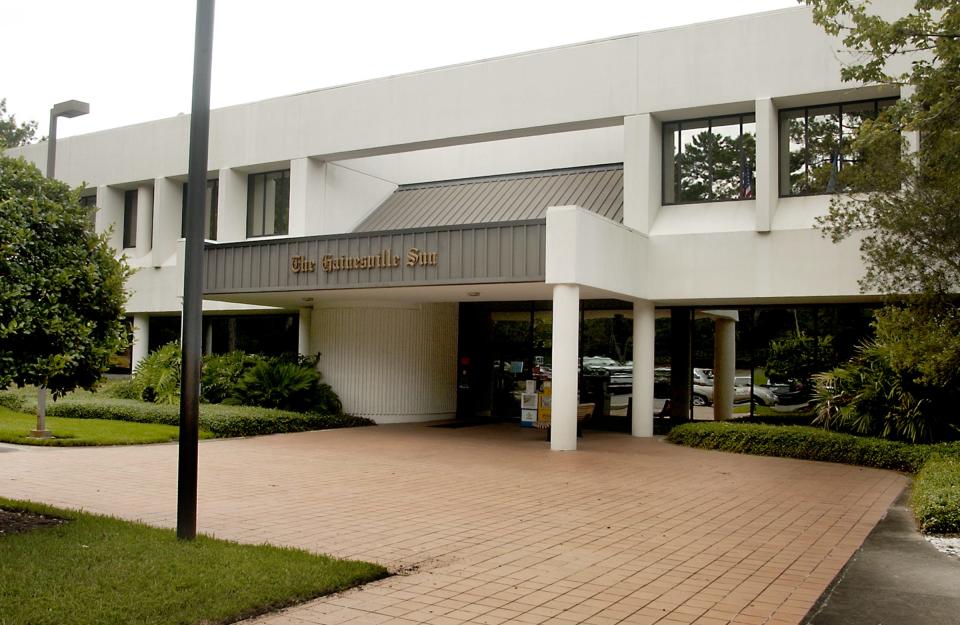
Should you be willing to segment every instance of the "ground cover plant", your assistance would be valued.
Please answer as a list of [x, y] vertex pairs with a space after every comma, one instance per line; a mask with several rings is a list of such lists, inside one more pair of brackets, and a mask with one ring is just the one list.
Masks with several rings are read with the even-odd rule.
[[116, 625], [136, 622], [140, 625], [173, 625], [230, 623], [384, 577], [387, 571], [377, 564], [340, 560], [295, 549], [237, 544], [202, 536], [193, 541], [178, 541], [173, 531], [80, 512], [61, 510], [41, 505], [0, 499], [0, 509], [59, 518], [67, 522], [14, 533], [0, 531], [0, 622], [4, 625]]
[[960, 457], [936, 457], [927, 462], [916, 477], [912, 494], [912, 503], [922, 531], [930, 533], [960, 533]]
[[[179, 429], [172, 425], [133, 423], [113, 420], [48, 417], [46, 422], [48, 429], [53, 433], [53, 438], [43, 439], [30, 438], [30, 433], [36, 426], [36, 416], [0, 406], [0, 442], [49, 446], [75, 446], [126, 445], [170, 442], [178, 439]], [[200, 438], [209, 438], [213, 435], [206, 431], [201, 431]]]
[[[199, 427], [216, 437], [228, 437], [247, 436], [373, 425], [373, 420], [344, 414], [328, 414], [305, 413], [266, 408], [217, 404], [200, 404]], [[48, 415], [78, 419], [106, 419], [144, 423], [175, 425], [179, 424], [179, 406], [170, 404], [154, 404], [135, 400], [77, 396], [65, 398], [47, 407]]]
[[823, 461], [918, 473], [912, 497], [913, 509], [922, 530], [926, 532], [960, 533], [960, 442], [929, 444], [916, 444], [828, 431], [816, 427], [722, 422], [685, 423], [672, 429], [666, 439], [672, 443], [698, 448], [749, 454]]

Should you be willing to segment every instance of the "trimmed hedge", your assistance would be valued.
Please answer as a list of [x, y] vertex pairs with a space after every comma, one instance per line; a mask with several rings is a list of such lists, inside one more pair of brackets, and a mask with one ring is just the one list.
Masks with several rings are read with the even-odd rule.
[[924, 466], [916, 477], [911, 497], [912, 506], [922, 531], [926, 533], [960, 533], [960, 457], [933, 457]]
[[22, 398], [15, 394], [8, 392], [0, 392], [0, 405], [16, 412], [23, 412], [24, 404]]
[[932, 444], [913, 444], [832, 432], [813, 427], [767, 425], [724, 422], [685, 423], [672, 429], [666, 439], [671, 442], [691, 447], [749, 454], [834, 462], [917, 473], [912, 494], [913, 509], [921, 530], [926, 533], [960, 533], [960, 442]]
[[[200, 404], [199, 426], [217, 437], [235, 437], [374, 425], [373, 420], [349, 415], [324, 415], [309, 413], [299, 413], [258, 407]], [[179, 424], [179, 406], [147, 403], [135, 400], [98, 398], [94, 399], [78, 398], [63, 399], [48, 406], [47, 414], [51, 416], [85, 419], [105, 419], [173, 425]]]
[[685, 423], [672, 429], [666, 439], [671, 442], [692, 447], [758, 455], [795, 458], [857, 465], [915, 473], [920, 469], [933, 453], [960, 454], [960, 443], [944, 443], [933, 445], [919, 445], [832, 432], [813, 427], [730, 423], [726, 422]]

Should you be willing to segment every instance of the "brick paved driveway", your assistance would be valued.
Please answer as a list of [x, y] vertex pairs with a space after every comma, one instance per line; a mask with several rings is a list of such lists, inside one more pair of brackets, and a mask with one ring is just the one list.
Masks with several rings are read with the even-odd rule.
[[[699, 624], [797, 624], [908, 481], [902, 475], [878, 470], [693, 450], [618, 434], [588, 432], [576, 453], [550, 453], [542, 434], [501, 425], [455, 429], [407, 425], [201, 442], [199, 529], [234, 540], [292, 545], [336, 555], [378, 561], [404, 573], [357, 590], [321, 599], [257, 621], [270, 624], [480, 623]], [[41, 501], [170, 526], [175, 524], [176, 445], [85, 449], [0, 448], [0, 495]]]

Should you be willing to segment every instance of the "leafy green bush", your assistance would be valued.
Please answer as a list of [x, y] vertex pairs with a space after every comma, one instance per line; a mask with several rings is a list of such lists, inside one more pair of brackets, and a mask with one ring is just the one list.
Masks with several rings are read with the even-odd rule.
[[291, 410], [301, 412], [315, 412], [325, 414], [339, 414], [342, 410], [342, 404], [330, 386], [322, 383], [320, 374], [311, 366], [304, 366], [280, 359], [271, 358], [259, 361], [243, 375], [234, 387], [232, 395], [225, 403]]
[[[211, 403], [222, 403], [326, 414], [339, 414], [343, 411], [340, 399], [329, 385], [322, 383], [322, 375], [315, 369], [319, 356], [267, 357], [235, 351], [227, 354], [205, 356], [201, 377], [201, 400]], [[179, 402], [181, 363], [181, 352], [178, 343], [171, 343], [153, 352], [137, 366], [129, 388], [121, 388], [111, 393], [114, 397], [135, 399], [162, 404], [175, 404]]]
[[117, 382], [110, 383], [101, 390], [102, 396], [119, 399], [139, 399], [139, 394], [137, 388], [131, 379]]
[[917, 371], [899, 364], [885, 345], [874, 340], [863, 345], [853, 359], [831, 371], [814, 376], [816, 417], [813, 423], [827, 429], [913, 442], [929, 442], [957, 438], [957, 419], [954, 415], [955, 394], [940, 386], [927, 383]]
[[912, 505], [922, 531], [928, 533], [960, 533], [960, 457], [938, 457], [930, 458], [916, 477], [911, 497]]
[[[374, 425], [373, 421], [365, 418], [342, 414], [332, 415], [301, 413], [256, 407], [215, 404], [200, 404], [199, 426], [219, 437], [249, 436], [267, 434]], [[133, 400], [94, 398], [73, 399], [69, 398], [48, 405], [48, 414], [52, 416], [87, 419], [110, 419], [136, 422], [175, 425], [179, 424], [179, 407], [174, 405], [154, 404]]]
[[750, 454], [824, 461], [904, 471], [912, 473], [918, 471], [932, 453], [960, 454], [960, 444], [919, 445], [827, 431], [813, 427], [708, 422], [681, 425], [672, 429], [666, 439], [671, 442], [692, 447]]
[[24, 412], [24, 408], [25, 408], [23, 400], [16, 394], [5, 392], [0, 392], [0, 406], [4, 407], [17, 412]]
[[217, 355], [209, 355], [204, 357], [201, 378], [201, 400], [211, 403], [221, 403], [230, 396], [239, 381], [245, 373], [264, 358], [240, 351], [234, 351], [225, 354]]
[[770, 343], [765, 370], [766, 377], [780, 381], [798, 380], [806, 384], [815, 373], [831, 366], [837, 362], [832, 336], [811, 337], [802, 332], [783, 337]]
[[171, 342], [151, 353], [139, 363], [133, 373], [132, 379], [133, 391], [136, 397], [144, 401], [165, 404], [175, 404], [179, 402], [181, 366], [181, 350], [179, 344], [175, 342]]

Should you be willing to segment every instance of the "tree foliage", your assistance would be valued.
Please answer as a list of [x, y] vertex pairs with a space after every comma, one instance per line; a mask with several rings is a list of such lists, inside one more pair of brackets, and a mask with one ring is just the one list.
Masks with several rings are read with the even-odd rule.
[[[888, 21], [871, 12], [869, 3], [852, 0], [804, 0], [813, 7], [814, 20], [829, 33], [840, 36], [844, 44], [864, 61], [844, 67], [841, 77], [850, 81], [893, 84], [908, 87], [898, 104], [883, 110], [875, 120], [866, 120], [861, 126], [851, 147], [862, 155], [863, 166], [856, 168], [845, 184], [852, 193], [833, 198], [828, 215], [820, 221], [823, 229], [835, 242], [866, 230], [860, 246], [868, 269], [860, 285], [883, 293], [939, 297], [960, 291], [960, 88], [960, 5], [954, 0], [918, 0], [910, 14]], [[906, 138], [918, 137], [913, 146]]]
[[105, 236], [95, 234], [90, 226], [87, 208], [79, 204], [79, 194], [61, 182], [45, 178], [37, 168], [23, 160], [0, 156], [0, 386], [35, 384], [47, 387], [57, 397], [78, 387], [89, 389], [97, 384], [111, 357], [127, 345], [127, 333], [124, 321], [125, 283], [129, 270], [123, 262], [116, 260]]
[[36, 121], [20, 122], [18, 123], [14, 115], [7, 113], [6, 104], [6, 98], [0, 99], [0, 150], [11, 147], [16, 147], [30, 143], [36, 138], [37, 125]]
[[860, 159], [843, 182], [847, 194], [833, 197], [829, 212], [819, 224], [835, 242], [858, 233], [866, 269], [860, 288], [890, 295], [893, 301], [876, 315], [876, 337], [850, 363], [820, 378], [818, 386], [820, 423], [910, 440], [932, 440], [959, 435], [956, 402], [960, 400], [960, 314], [955, 300], [960, 287], [960, 5], [954, 0], [917, 0], [907, 14], [888, 21], [875, 13], [868, 2], [849, 0], [802, 0], [813, 7], [814, 21], [836, 37], [861, 60], [842, 69], [844, 80], [901, 86], [900, 102], [861, 124], [850, 146]]

